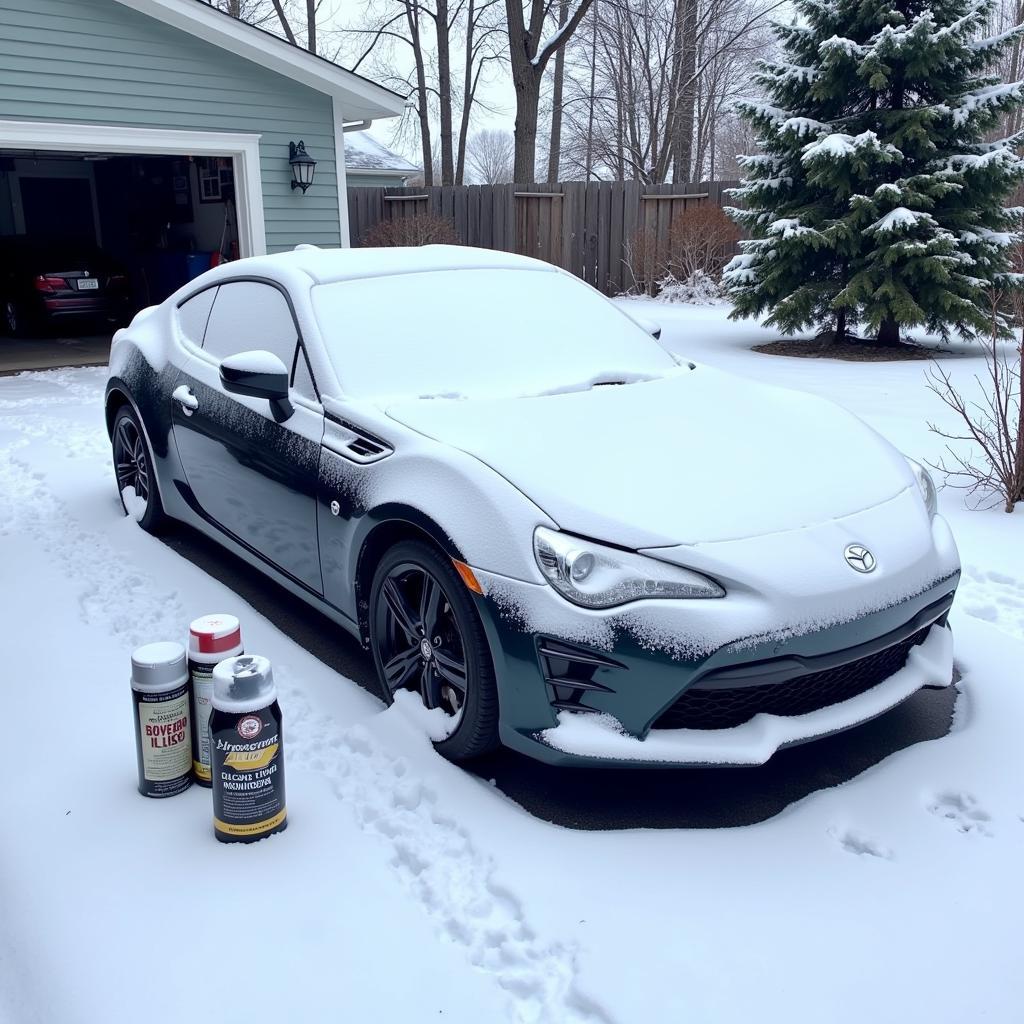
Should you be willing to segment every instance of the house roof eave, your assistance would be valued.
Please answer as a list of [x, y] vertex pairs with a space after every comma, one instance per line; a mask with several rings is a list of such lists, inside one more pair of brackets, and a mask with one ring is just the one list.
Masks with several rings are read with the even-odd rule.
[[374, 119], [402, 115], [405, 103], [404, 97], [264, 30], [240, 21], [221, 11], [198, 0], [115, 0], [126, 6], [207, 41], [332, 97], [347, 119]]

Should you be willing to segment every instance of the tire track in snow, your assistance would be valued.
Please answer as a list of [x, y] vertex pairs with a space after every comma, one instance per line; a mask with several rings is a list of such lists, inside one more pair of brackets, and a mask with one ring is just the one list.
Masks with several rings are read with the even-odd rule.
[[[576, 984], [577, 952], [574, 946], [546, 942], [530, 929], [521, 900], [495, 882], [496, 862], [476, 847], [467, 830], [441, 809], [438, 792], [414, 776], [408, 760], [392, 754], [361, 724], [339, 731], [337, 723], [315, 710], [285, 663], [276, 670], [289, 729], [289, 760], [326, 776], [339, 802], [349, 807], [360, 827], [378, 837], [389, 853], [390, 865], [445, 938], [460, 947], [473, 967], [491, 976], [509, 997], [509, 1019], [517, 1024], [613, 1024], [606, 1012], [580, 992]], [[99, 424], [95, 430], [70, 427], [66, 421], [34, 416], [30, 424], [19, 417], [4, 417], [0, 417], [23, 433], [22, 439], [0, 451], [0, 535], [24, 532], [55, 560], [78, 590], [78, 601], [84, 623], [102, 628], [129, 647], [163, 636], [185, 636], [189, 618], [176, 590], [162, 590], [151, 576], [132, 567], [106, 538], [82, 526], [72, 510], [46, 483], [46, 474], [34, 469], [27, 451], [31, 440], [60, 441], [69, 454], [88, 459], [105, 458], [106, 438]]]

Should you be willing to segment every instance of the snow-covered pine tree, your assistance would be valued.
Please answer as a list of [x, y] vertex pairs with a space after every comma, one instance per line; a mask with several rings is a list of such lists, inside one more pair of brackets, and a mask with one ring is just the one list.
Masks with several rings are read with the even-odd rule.
[[745, 101], [738, 107], [758, 133], [761, 154], [742, 158], [746, 178], [735, 194], [745, 207], [729, 211], [751, 236], [725, 270], [724, 280], [735, 303], [734, 318], [771, 312], [767, 320], [789, 334], [812, 327], [841, 339], [857, 327], [886, 344], [896, 343], [901, 331], [920, 325], [947, 338], [954, 330], [968, 337], [992, 330], [988, 287], [1018, 281], [1009, 272], [1009, 252], [1024, 210], [1003, 208], [1008, 195], [1024, 177], [1024, 162], [1016, 154], [1024, 135], [988, 141], [1004, 113], [1024, 103], [1024, 82], [1002, 83], [987, 73], [995, 57], [1024, 34], [1024, 26], [985, 39], [993, 0], [796, 0], [797, 22], [775, 28], [785, 59], [760, 61], [756, 78], [766, 94], [766, 102]]

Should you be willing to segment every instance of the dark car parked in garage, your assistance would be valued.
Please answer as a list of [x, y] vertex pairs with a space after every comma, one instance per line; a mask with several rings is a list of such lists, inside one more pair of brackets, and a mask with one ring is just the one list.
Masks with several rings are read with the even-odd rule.
[[3, 329], [10, 335], [29, 333], [42, 328], [59, 319], [70, 318], [109, 322], [124, 322], [131, 313], [131, 292], [128, 277], [124, 269], [97, 247], [81, 243], [36, 241], [23, 237], [0, 238], [0, 307]]

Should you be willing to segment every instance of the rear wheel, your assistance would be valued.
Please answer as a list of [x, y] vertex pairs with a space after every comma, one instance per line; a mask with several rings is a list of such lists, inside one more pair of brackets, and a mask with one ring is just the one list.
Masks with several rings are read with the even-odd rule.
[[427, 708], [439, 708], [449, 716], [452, 730], [447, 738], [434, 744], [442, 755], [458, 762], [479, 756], [497, 747], [498, 701], [493, 669], [482, 626], [464, 585], [448, 558], [427, 543], [403, 540], [387, 551], [376, 570], [370, 594], [370, 638], [382, 697], [390, 704], [398, 690], [405, 689], [417, 693]]
[[167, 520], [156, 487], [153, 462], [145, 435], [133, 410], [128, 406], [122, 406], [116, 414], [112, 434], [112, 453], [118, 490], [125, 513], [134, 517], [146, 531], [153, 533], [159, 532], [166, 524]]

